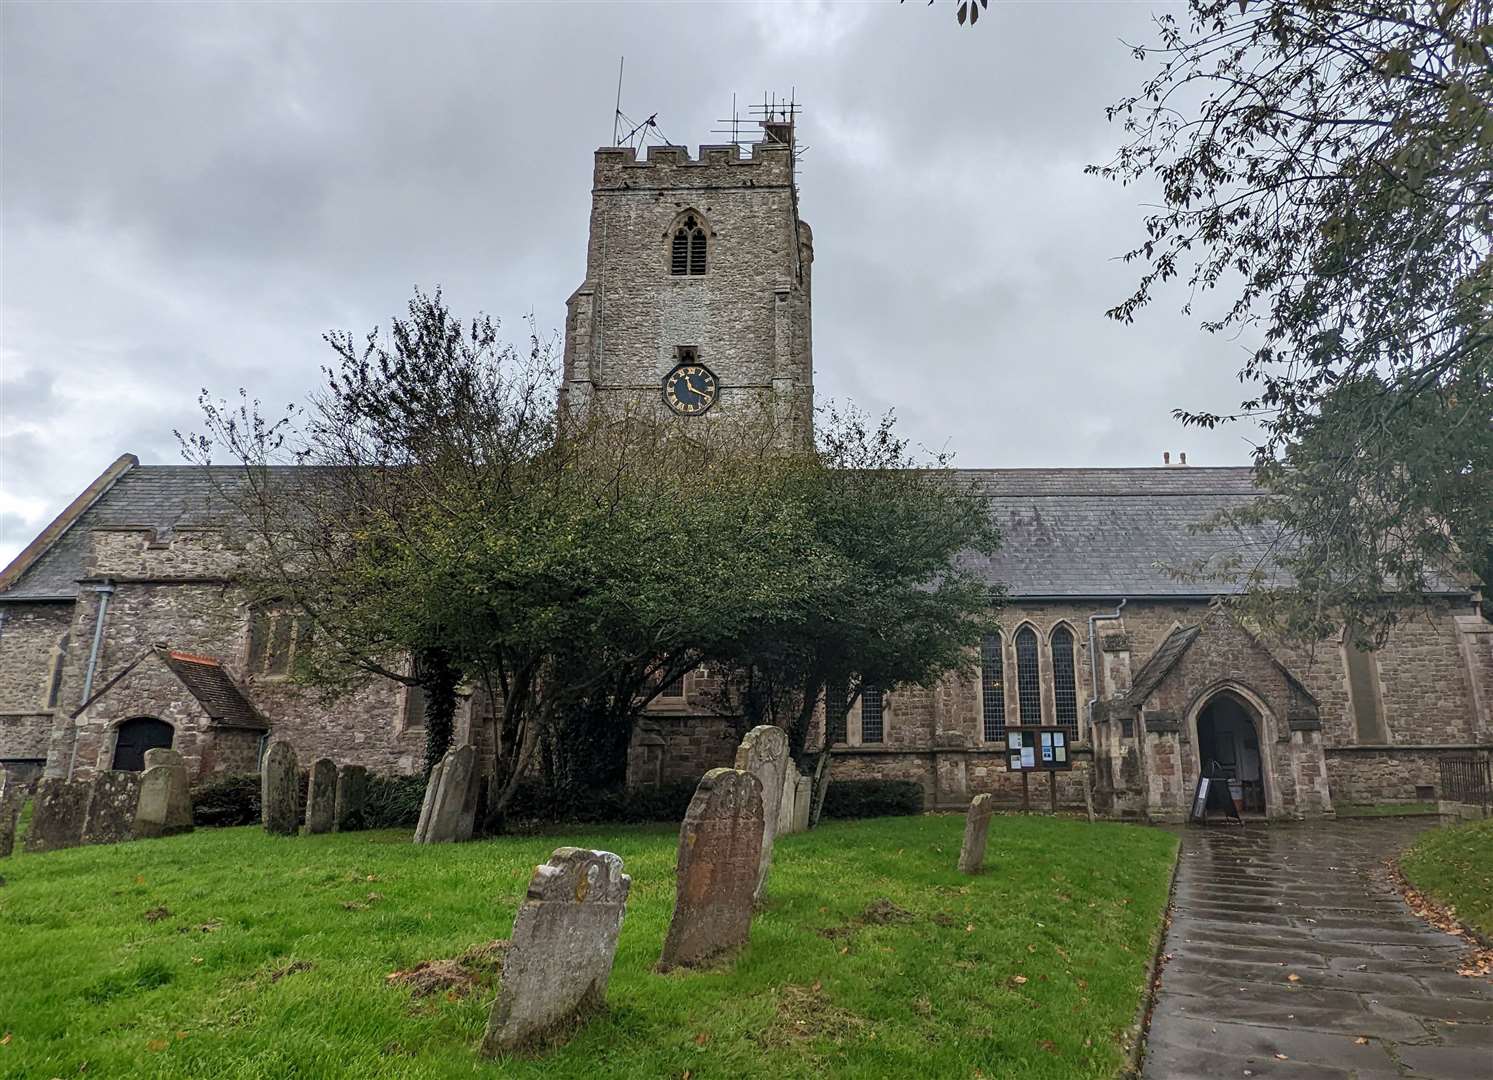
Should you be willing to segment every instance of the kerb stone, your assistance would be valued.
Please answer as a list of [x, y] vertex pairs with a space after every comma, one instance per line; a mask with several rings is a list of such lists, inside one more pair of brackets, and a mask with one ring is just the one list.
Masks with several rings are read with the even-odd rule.
[[135, 837], [135, 825], [142, 784], [142, 774], [122, 771], [104, 771], [94, 777], [81, 839], [83, 844], [111, 844], [130, 840]]
[[764, 892], [772, 857], [773, 841], [777, 832], [777, 818], [781, 805], [783, 784], [789, 763], [787, 734], [781, 729], [767, 724], [750, 729], [738, 748], [735, 763], [736, 769], [751, 773], [760, 783], [763, 806], [763, 841], [759, 857], [760, 863], [753, 896], [759, 900]]
[[330, 758], [322, 758], [314, 762], [308, 774], [305, 831], [309, 834], [331, 833], [335, 820], [337, 769], [335, 764]]
[[340, 769], [337, 779], [334, 812], [334, 830], [341, 832], [361, 830], [366, 827], [365, 810], [368, 788], [368, 771], [363, 765], [345, 765]]
[[967, 814], [964, 834], [957, 869], [966, 874], [978, 874], [982, 867], [986, 848], [989, 827], [994, 808], [993, 796], [989, 794], [979, 794], [971, 801]]
[[698, 785], [682, 824], [677, 854], [676, 903], [657, 970], [701, 966], [739, 949], [748, 941], [754, 905], [753, 901], [764, 834], [761, 783], [747, 771], [721, 768], [708, 771]]
[[88, 781], [73, 781], [57, 778], [43, 778], [37, 785], [31, 819], [24, 846], [26, 853], [37, 853], [80, 845], [92, 786]]
[[547, 863], [536, 867], [525, 898], [516, 915], [511, 940], [504, 959], [500, 992], [492, 1010], [483, 1045], [485, 1055], [524, 1048], [562, 1036], [571, 1025], [603, 1007], [631, 881], [619, 856], [608, 852], [564, 847], [555, 850]]
[[296, 753], [289, 742], [278, 741], [271, 745], [264, 762], [262, 778], [262, 821], [267, 832], [283, 835], [296, 835], [299, 826], [298, 785], [298, 765]]

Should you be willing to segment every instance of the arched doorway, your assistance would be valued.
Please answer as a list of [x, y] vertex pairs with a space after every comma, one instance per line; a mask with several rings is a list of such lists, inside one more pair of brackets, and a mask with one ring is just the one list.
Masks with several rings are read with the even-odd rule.
[[1245, 812], [1265, 813], [1266, 809], [1263, 761], [1261, 751], [1257, 718], [1252, 707], [1235, 694], [1224, 691], [1213, 696], [1199, 713], [1197, 719], [1197, 743], [1200, 769], [1207, 771], [1211, 762], [1216, 762], [1223, 776], [1242, 785]]
[[153, 717], [136, 717], [121, 723], [118, 728], [112, 766], [114, 770], [138, 772], [144, 770], [144, 755], [147, 750], [158, 748], [171, 748], [175, 732], [170, 724]]

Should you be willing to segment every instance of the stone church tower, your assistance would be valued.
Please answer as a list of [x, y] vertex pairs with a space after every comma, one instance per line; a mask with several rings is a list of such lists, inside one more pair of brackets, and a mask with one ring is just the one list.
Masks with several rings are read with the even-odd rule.
[[737, 145], [703, 146], [694, 160], [683, 146], [651, 146], [642, 162], [632, 147], [607, 147], [596, 150], [586, 279], [568, 301], [562, 397], [570, 406], [652, 410], [679, 416], [705, 430], [771, 407], [793, 440], [811, 438], [813, 405], [810, 301], [811, 231], [798, 215], [792, 123], [768, 122], [746, 158]]

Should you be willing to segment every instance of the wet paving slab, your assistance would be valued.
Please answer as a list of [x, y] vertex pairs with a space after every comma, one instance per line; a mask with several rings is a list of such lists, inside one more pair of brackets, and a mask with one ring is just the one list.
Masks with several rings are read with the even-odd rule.
[[1194, 828], [1183, 832], [1183, 849], [1143, 1069], [1146, 1080], [1237, 1077], [1318, 1078], [1325, 1080], [1493, 1080], [1493, 980], [1455, 974], [1466, 943], [1426, 925], [1407, 910], [1383, 864], [1430, 825], [1422, 819]]

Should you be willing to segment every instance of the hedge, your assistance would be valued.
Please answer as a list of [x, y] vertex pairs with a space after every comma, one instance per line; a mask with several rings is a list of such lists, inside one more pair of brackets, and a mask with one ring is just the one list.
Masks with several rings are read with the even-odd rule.
[[830, 782], [826, 792], [822, 815], [831, 818], [861, 818], [914, 815], [922, 813], [924, 809], [924, 793], [922, 785], [914, 781], [898, 780], [835, 780]]

